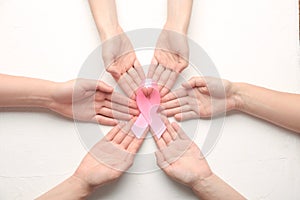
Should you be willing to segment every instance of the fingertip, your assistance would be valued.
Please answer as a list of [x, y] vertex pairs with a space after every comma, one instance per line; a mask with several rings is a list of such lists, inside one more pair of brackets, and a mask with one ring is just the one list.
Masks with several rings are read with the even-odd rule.
[[175, 114], [174, 116], [175, 120], [179, 122], [182, 121], [182, 115], [180, 114]]
[[189, 83], [185, 82], [181, 84], [183, 86], [181, 87], [187, 88], [185, 87], [190, 87]]
[[141, 65], [139, 61], [140, 60], [135, 59], [137, 60], [135, 60], [133, 65], [135, 66], [133, 67], [141, 67]]
[[106, 92], [112, 93], [113, 92], [113, 88], [109, 85], [104, 82], [101, 81], [97, 81], [97, 84], [96, 89], [101, 91]]
[[208, 93], [209, 92], [207, 87], [202, 87], [199, 89], [201, 93]]
[[136, 95], [133, 93], [130, 97], [130, 99], [134, 101], [136, 99]]
[[163, 97], [168, 94], [168, 93], [170, 90], [168, 88], [164, 87], [161, 92], [161, 96], [163, 96]]
[[135, 100], [128, 98], [128, 106], [132, 108], [138, 108]]
[[140, 114], [140, 111], [135, 109], [136, 110], [132, 110], [130, 114], [133, 114], [131, 115], [136, 116]]
[[151, 65], [158, 65], [158, 62], [154, 56], [151, 61]]
[[137, 117], [136, 116], [132, 116], [131, 120], [130, 121], [132, 124], [136, 122], [135, 121], [137, 120]]
[[153, 91], [153, 88], [147, 88], [148, 96], [150, 96]]
[[181, 128], [179, 126], [176, 122], [172, 122], [171, 124], [173, 128], [177, 131]]
[[165, 96], [164, 96], [161, 98], [161, 102], [165, 102], [164, 103], [168, 101], [168, 95]]

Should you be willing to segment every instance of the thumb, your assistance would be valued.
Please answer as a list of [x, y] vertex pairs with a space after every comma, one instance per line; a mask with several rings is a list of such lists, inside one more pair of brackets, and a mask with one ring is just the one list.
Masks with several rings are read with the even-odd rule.
[[112, 93], [113, 92], [113, 88], [109, 85], [101, 81], [98, 81], [97, 84], [96, 89], [100, 91], [108, 93]]
[[193, 88], [196, 87], [204, 87], [206, 86], [206, 82], [203, 78], [199, 77], [193, 77], [187, 82], [182, 83], [182, 86], [187, 89]]

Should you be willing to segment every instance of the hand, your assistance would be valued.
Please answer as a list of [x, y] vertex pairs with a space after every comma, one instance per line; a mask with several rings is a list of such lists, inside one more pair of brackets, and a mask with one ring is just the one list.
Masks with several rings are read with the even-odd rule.
[[106, 125], [117, 125], [117, 120], [115, 119], [124, 120], [130, 120], [134, 116], [139, 114], [135, 101], [132, 100], [118, 93], [114, 92], [112, 87], [100, 81], [98, 82], [94, 80], [81, 79], [77, 79], [62, 83], [56, 83], [52, 93], [52, 101], [49, 106], [50, 109], [61, 114], [62, 115], [70, 118], [74, 118], [78, 120], [85, 121], [94, 122]]
[[76, 171], [73, 176], [77, 177], [81, 180], [90, 188], [95, 188], [104, 184], [108, 183], [117, 179], [127, 170], [128, 170], [133, 163], [135, 153], [137, 152], [141, 145], [144, 137], [140, 139], [136, 138], [131, 131], [131, 128], [135, 120], [131, 120], [130, 122], [125, 125], [124, 124], [120, 124], [112, 129], [101, 141], [96, 144], [84, 158]]
[[172, 88], [176, 81], [179, 73], [181, 73], [188, 65], [189, 49], [187, 41], [186, 35], [178, 33], [173, 31], [167, 30], [163, 30], [160, 35], [157, 44], [151, 64], [148, 73], [148, 78], [152, 78], [154, 81], [158, 82], [160, 92], [162, 97], [168, 93]]
[[232, 83], [226, 80], [210, 77], [193, 77], [186, 83], [182, 84], [183, 88], [178, 89], [171, 93], [170, 93], [163, 98], [161, 106], [165, 109], [163, 113], [168, 116], [174, 116], [177, 121], [182, 121], [195, 118], [204, 117], [210, 117], [231, 110], [239, 106], [239, 101], [236, 94]]
[[198, 182], [198, 181], [206, 178], [212, 175], [212, 172], [208, 164], [202, 154], [200, 150], [194, 142], [190, 140], [180, 127], [175, 123], [170, 124], [169, 122], [166, 122], [167, 129], [159, 140], [155, 135], [154, 138], [159, 150], [156, 153], [156, 157], [158, 166], [170, 177], [176, 181], [181, 183], [190, 187], [194, 187]]
[[135, 98], [134, 92], [135, 92], [137, 88], [145, 78], [144, 72], [137, 58], [132, 45], [129, 39], [122, 30], [119, 34], [104, 42], [102, 48], [103, 53], [102, 54], [103, 60], [107, 70], [114, 78], [122, 89], [127, 95], [133, 99]]

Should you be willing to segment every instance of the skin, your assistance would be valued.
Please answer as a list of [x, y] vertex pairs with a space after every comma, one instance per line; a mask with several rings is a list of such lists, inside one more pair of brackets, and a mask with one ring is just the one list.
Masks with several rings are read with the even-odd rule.
[[[147, 129], [141, 139], [135, 138], [130, 130], [133, 124], [135, 119], [126, 124], [120, 124], [112, 129], [101, 141], [96, 144], [84, 158], [74, 174], [69, 178], [37, 199], [39, 200], [58, 199], [70, 199], [74, 200], [85, 199], [97, 188], [116, 180], [133, 164], [134, 156], [142, 144], [144, 137], [148, 131]], [[191, 188], [197, 197], [210, 200], [221, 199], [229, 200], [234, 199], [246, 199], [237, 192], [213, 173], [197, 145], [192, 141], [189, 138], [176, 123], [170, 124], [166, 119], [165, 121], [167, 128], [162, 137], [159, 139], [153, 136], [158, 148], [156, 156], [158, 166], [172, 179]]]
[[121, 177], [122, 174], [133, 164], [134, 156], [142, 144], [145, 137], [139, 139], [134, 136], [130, 129], [136, 119], [132, 119], [129, 123], [116, 126], [100, 141], [91, 149], [83, 159], [76, 171], [72, 176], [51, 190], [36, 199], [43, 200], [49, 199], [76, 200], [85, 199], [97, 188], [114, 181]]
[[[119, 24], [115, 0], [89, 0], [92, 13], [102, 41], [103, 58], [106, 68], [119, 84], [122, 89], [130, 98], [134, 99], [137, 88], [145, 78], [145, 76], [140, 64], [135, 54], [131, 43]], [[193, 0], [188, 0], [184, 1], [180, 0], [168, 0], [167, 20], [157, 42], [156, 48], [148, 73], [147, 77], [152, 79], [158, 82], [161, 95], [162, 96], [166, 95], [174, 85], [179, 73], [185, 69], [188, 65], [189, 50], [186, 36], [190, 19]], [[146, 96], [150, 95], [151, 89], [144, 88], [144, 92]]]
[[158, 149], [156, 156], [158, 166], [172, 179], [191, 188], [195, 194], [200, 199], [210, 200], [221, 199], [230, 200], [234, 199], [236, 200], [245, 199], [245, 198], [211, 171], [211, 170], [206, 160], [198, 147], [184, 132], [176, 123], [170, 124], [167, 120], [166, 123], [167, 129], [161, 138], [159, 139], [154, 136], [154, 139], [157, 145]]
[[49, 109], [66, 117], [78, 120], [98, 123], [106, 125], [115, 125], [119, 122], [116, 120], [130, 120], [135, 115], [139, 114], [135, 101], [132, 100], [118, 93], [114, 92], [112, 87], [100, 81], [81, 79], [73, 80], [61, 83], [44, 80], [0, 74], [0, 92], [1, 96], [0, 101], [0, 107], [41, 107]]
[[114, 0], [89, 0], [90, 7], [97, 27], [102, 41], [102, 56], [106, 69], [113, 77], [117, 81], [119, 85], [129, 98], [135, 99], [135, 95], [134, 93], [138, 87], [145, 78], [145, 75], [137, 58], [132, 45], [130, 41], [124, 32], [119, 24], [118, 19], [116, 5]]
[[183, 84], [183, 87], [165, 96], [162, 100], [162, 107], [165, 109], [164, 112], [167, 116], [174, 116], [176, 120], [181, 121], [193, 118], [205, 117], [209, 117], [232, 110], [237, 110], [265, 120], [300, 134], [300, 126], [299, 122], [300, 116], [300, 95], [276, 91], [253, 85], [245, 83], [234, 83], [229, 81], [211, 77], [193, 77], [188, 82]]
[[188, 65], [189, 53], [189, 49], [186, 37], [190, 20], [191, 13], [193, 1], [191, 0], [182, 1], [180, 0], [168, 0], [167, 11], [167, 20], [161, 33], [158, 39], [151, 64], [148, 73], [147, 77], [152, 79], [158, 82], [161, 96], [165, 96], [172, 88], [176, 81], [178, 76]]

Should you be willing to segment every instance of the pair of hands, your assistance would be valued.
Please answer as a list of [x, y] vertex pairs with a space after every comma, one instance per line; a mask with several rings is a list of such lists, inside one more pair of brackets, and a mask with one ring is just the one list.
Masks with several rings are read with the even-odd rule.
[[[189, 50], [186, 35], [165, 29], [161, 33], [158, 39], [155, 52], [148, 72], [147, 77], [152, 79], [158, 83], [161, 96], [165, 96], [174, 85], [179, 73], [185, 69], [188, 65]], [[122, 89], [131, 99], [135, 99], [135, 92], [146, 76], [137, 58], [132, 45], [129, 39], [120, 27], [115, 36], [103, 42], [102, 49], [102, 57], [107, 70], [114, 78]], [[152, 92], [147, 90], [143, 92], [148, 95]]]
[[178, 121], [183, 121], [191, 119], [211, 117], [234, 109], [238, 109], [241, 105], [241, 98], [239, 97], [238, 90], [233, 83], [227, 80], [210, 77], [193, 77], [188, 81], [182, 84], [182, 88], [180, 88], [168, 94], [162, 98], [162, 103], [161, 105], [163, 109], [162, 113], [169, 117], [174, 117]]
[[77, 120], [97, 123], [112, 126], [117, 124], [119, 122], [116, 120], [124, 120], [128, 121], [135, 116], [139, 114], [136, 103], [135, 101], [119, 93], [113, 91], [113, 88], [103, 82], [99, 81], [83, 79], [77, 79], [61, 83], [54, 83], [53, 91], [51, 97], [52, 100], [47, 107], [52, 110], [66, 117], [73, 118]]
[[[135, 121], [134, 119], [126, 124], [120, 124], [113, 128], [101, 141], [96, 144], [84, 158], [73, 176], [80, 180], [84, 183], [85, 187], [91, 190], [102, 185], [118, 179], [133, 163], [135, 154], [136, 154], [143, 142], [144, 138], [139, 139], [135, 137], [131, 131], [131, 127]], [[154, 134], [153, 136], [159, 150], [156, 153], [157, 163], [160, 168], [169, 176], [173, 179], [192, 188], [199, 183], [197, 182], [212, 175], [210, 168], [197, 145], [189, 139], [189, 138], [176, 123], [170, 124], [166, 119], [165, 121], [167, 129], [159, 140]], [[148, 131], [146, 129], [145, 135]]]

